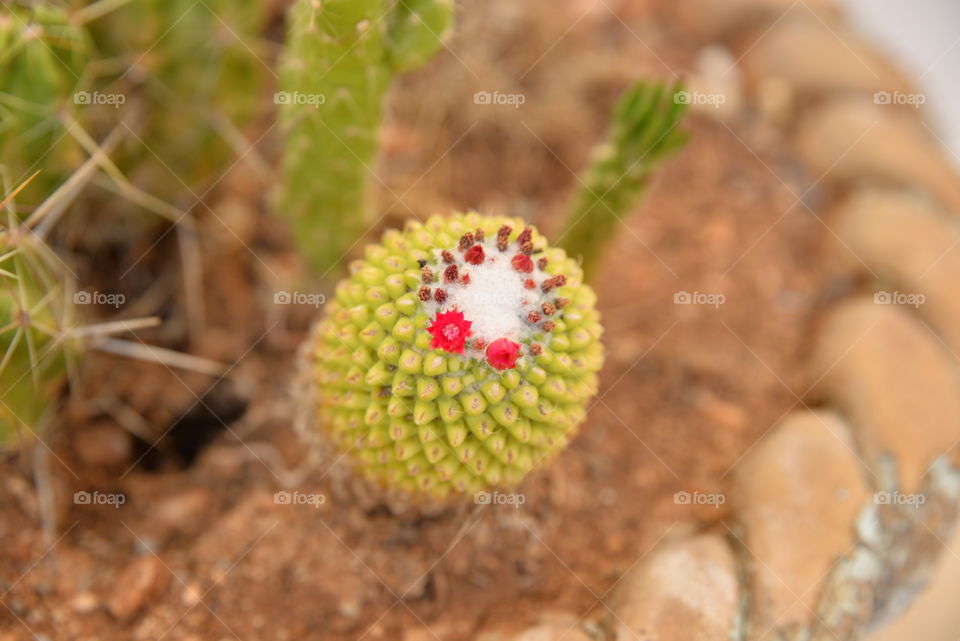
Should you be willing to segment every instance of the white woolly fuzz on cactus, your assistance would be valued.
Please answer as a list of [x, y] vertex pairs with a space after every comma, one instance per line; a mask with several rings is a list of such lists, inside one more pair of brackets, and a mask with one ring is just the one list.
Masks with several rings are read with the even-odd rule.
[[[442, 306], [432, 300], [427, 304], [428, 312], [432, 318], [439, 311], [454, 309], [461, 311], [466, 319], [472, 322], [471, 330], [474, 336], [490, 341], [503, 337], [519, 342], [524, 342], [532, 337], [535, 327], [529, 324], [525, 318], [530, 309], [535, 309], [542, 299], [537, 289], [529, 290], [524, 288], [524, 278], [511, 266], [507, 255], [491, 255], [487, 243], [483, 243], [488, 256], [482, 265], [469, 265], [457, 260], [460, 274], [469, 276], [469, 284], [449, 284], [443, 287], [447, 293], [447, 299]], [[537, 286], [544, 278], [540, 275], [532, 275]]]
[[530, 347], [535, 344], [537, 337], [550, 331], [552, 326], [550, 316], [556, 308], [556, 292], [549, 282], [553, 278], [546, 270], [546, 259], [533, 254], [529, 239], [508, 242], [506, 238], [479, 239], [467, 234], [456, 247], [434, 250], [433, 260], [424, 265], [424, 283], [420, 291], [420, 298], [426, 314], [433, 320], [448, 312], [458, 312], [464, 316], [457, 323], [469, 324], [469, 332], [461, 353], [465, 356], [480, 360], [487, 358], [486, 348], [492, 343], [501, 339]]

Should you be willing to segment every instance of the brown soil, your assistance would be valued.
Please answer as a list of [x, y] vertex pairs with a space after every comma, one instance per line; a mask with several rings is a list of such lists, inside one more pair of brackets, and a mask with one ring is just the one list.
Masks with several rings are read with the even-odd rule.
[[[412, 521], [346, 498], [324, 469], [310, 471], [291, 426], [289, 391], [295, 351], [315, 310], [271, 304], [274, 293], [300, 278], [288, 242], [265, 211], [266, 181], [240, 166], [219, 186], [206, 208], [196, 208], [203, 267], [201, 304], [185, 283], [176, 232], [168, 234], [122, 281], [106, 274], [123, 273], [159, 237], [157, 232], [88, 251], [87, 275], [106, 291], [124, 291], [132, 302], [125, 315], [160, 314], [165, 326], [139, 334], [142, 340], [235, 364], [225, 380], [106, 355], [90, 358], [38, 454], [13, 455], [0, 465], [0, 639], [234, 639], [469, 639], [480, 630], [514, 631], [543, 617], [603, 615], [602, 595], [658, 541], [717, 522], [726, 508], [677, 504], [674, 492], [724, 492], [731, 466], [798, 401], [805, 336], [826, 281], [817, 259], [823, 226], [794, 200], [808, 185], [784, 153], [781, 135], [754, 120], [729, 125], [693, 115], [691, 143], [664, 167], [642, 207], [628, 220], [597, 283], [609, 354], [601, 390], [579, 435], [553, 465], [521, 486], [524, 506], [459, 507]], [[381, 195], [388, 222], [457, 207], [525, 215], [550, 232], [557, 228], [563, 206], [619, 92], [634, 78], [686, 73], [701, 43], [693, 20], [669, 0], [600, 4], [571, 0], [464, 2], [452, 51], [401, 82], [391, 101]], [[475, 105], [471, 96], [478, 90], [524, 93], [527, 102], [519, 108]], [[73, 504], [74, 491], [121, 493], [127, 499], [121, 507]], [[284, 489], [326, 496], [322, 506], [275, 505], [274, 492]], [[721, 306], [673, 304], [677, 291], [724, 294]]]

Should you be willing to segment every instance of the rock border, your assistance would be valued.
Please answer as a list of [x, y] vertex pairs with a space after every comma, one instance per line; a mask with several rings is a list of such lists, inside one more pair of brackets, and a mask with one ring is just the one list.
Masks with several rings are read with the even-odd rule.
[[[736, 467], [730, 497], [732, 517], [724, 526], [660, 544], [618, 580], [601, 619], [568, 626], [532, 627], [514, 638], [521, 640], [598, 639], [604, 641], [732, 640], [853, 641], [904, 607], [928, 578], [957, 518], [960, 496], [960, 296], [951, 296], [960, 270], [960, 202], [960, 180], [908, 97], [919, 95], [888, 61], [855, 35], [829, 0], [690, 0], [706, 22], [710, 40], [740, 56], [740, 72], [764, 117], [792, 134], [793, 152], [808, 173], [842, 198], [826, 213], [836, 242], [826, 256], [850, 282], [866, 279], [872, 293], [838, 301], [828, 308], [814, 338], [809, 373], [810, 399], [819, 409], [791, 412]], [[838, 61], [823, 60], [810, 50], [830, 52]], [[717, 109], [714, 117], [725, 119], [731, 112]]]

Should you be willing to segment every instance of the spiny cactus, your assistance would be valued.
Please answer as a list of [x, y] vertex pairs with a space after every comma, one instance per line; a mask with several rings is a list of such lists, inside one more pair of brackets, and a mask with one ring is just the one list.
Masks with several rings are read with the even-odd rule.
[[71, 344], [66, 338], [72, 319], [72, 306], [64, 294], [63, 279], [56, 272], [56, 263], [43, 244], [25, 228], [14, 223], [0, 229], [0, 366], [0, 448], [24, 438], [33, 431], [49, 406], [62, 381]]
[[5, 168], [7, 175], [16, 180], [24, 179], [41, 161], [44, 171], [20, 197], [21, 203], [34, 204], [42, 199], [33, 196], [49, 193], [64, 175], [84, 160], [84, 154], [71, 137], [65, 136], [60, 117], [61, 111], [75, 109], [73, 95], [80, 88], [85, 66], [90, 56], [90, 40], [83, 28], [72, 23], [66, 11], [47, 2], [6, 2], [0, 17], [0, 162]]
[[277, 95], [288, 136], [284, 152], [284, 191], [279, 211], [290, 220], [298, 246], [318, 274], [325, 275], [372, 222], [368, 186], [374, 164], [383, 98], [393, 74], [421, 66], [439, 49], [452, 17], [452, 0], [297, 0], [289, 13], [289, 35], [282, 61], [281, 90]]
[[137, 0], [123, 5], [89, 25], [103, 58], [112, 60], [122, 76], [103, 78], [108, 90], [125, 96], [127, 117], [135, 134], [127, 146], [126, 155], [116, 161], [143, 189], [190, 205], [206, 184], [220, 177], [235, 154], [218, 129], [218, 121], [240, 129], [252, 122], [262, 102], [262, 86], [269, 56], [263, 49], [261, 32], [267, 15], [267, 2], [227, 0]]
[[310, 440], [330, 439], [351, 456], [362, 473], [394, 490], [439, 498], [496, 486], [514, 486], [563, 447], [584, 417], [586, 402], [595, 394], [603, 358], [599, 318], [592, 289], [583, 283], [581, 268], [560, 249], [548, 247], [544, 238], [521, 220], [472, 214], [430, 218], [425, 224], [410, 223], [405, 231], [387, 230], [380, 243], [367, 246], [364, 259], [351, 264], [351, 275], [340, 283], [322, 321], [316, 327], [307, 351], [314, 418], [305, 429]]
[[435, 54], [442, 44], [442, 38], [446, 33], [453, 15], [453, 0], [401, 0], [395, 3], [389, 15], [386, 47], [390, 66], [394, 72], [404, 72], [413, 70], [423, 65]]
[[661, 84], [650, 84], [640, 81], [622, 96], [615, 110], [608, 139], [594, 149], [590, 162], [581, 180], [582, 186], [574, 197], [560, 245], [573, 257], [581, 257], [584, 271], [590, 277], [606, 244], [645, 191], [653, 171], [659, 162], [682, 147], [688, 135], [677, 127], [687, 108], [686, 101], [675, 99], [682, 87], [668, 88]]
[[120, 118], [132, 132], [114, 161], [142, 189], [189, 207], [207, 184], [220, 177], [236, 150], [224, 139], [254, 120], [261, 103], [262, 80], [267, 70], [260, 47], [260, 33], [267, 13], [265, 3], [224, 0], [146, 0], [93, 3], [78, 9], [65, 9], [53, 0], [10, 0], [0, 15], [0, 161], [12, 178], [22, 178], [32, 166], [42, 164], [44, 172], [19, 199], [21, 204], [36, 205], [84, 161], [84, 154], [64, 123], [78, 122], [91, 131], [114, 126]]

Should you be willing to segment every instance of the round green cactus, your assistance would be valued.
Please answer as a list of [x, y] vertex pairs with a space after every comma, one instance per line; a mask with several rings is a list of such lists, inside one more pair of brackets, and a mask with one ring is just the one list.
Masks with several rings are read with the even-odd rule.
[[603, 356], [600, 324], [593, 291], [584, 283], [580, 266], [520, 220], [469, 213], [409, 224], [404, 231], [387, 230], [380, 244], [367, 246], [365, 258], [351, 265], [351, 275], [340, 283], [308, 346], [313, 421], [307, 429], [309, 439], [330, 439], [343, 451], [347, 451], [362, 474], [392, 489], [437, 498], [499, 486], [514, 486], [563, 447], [584, 418], [587, 401], [596, 393]]

